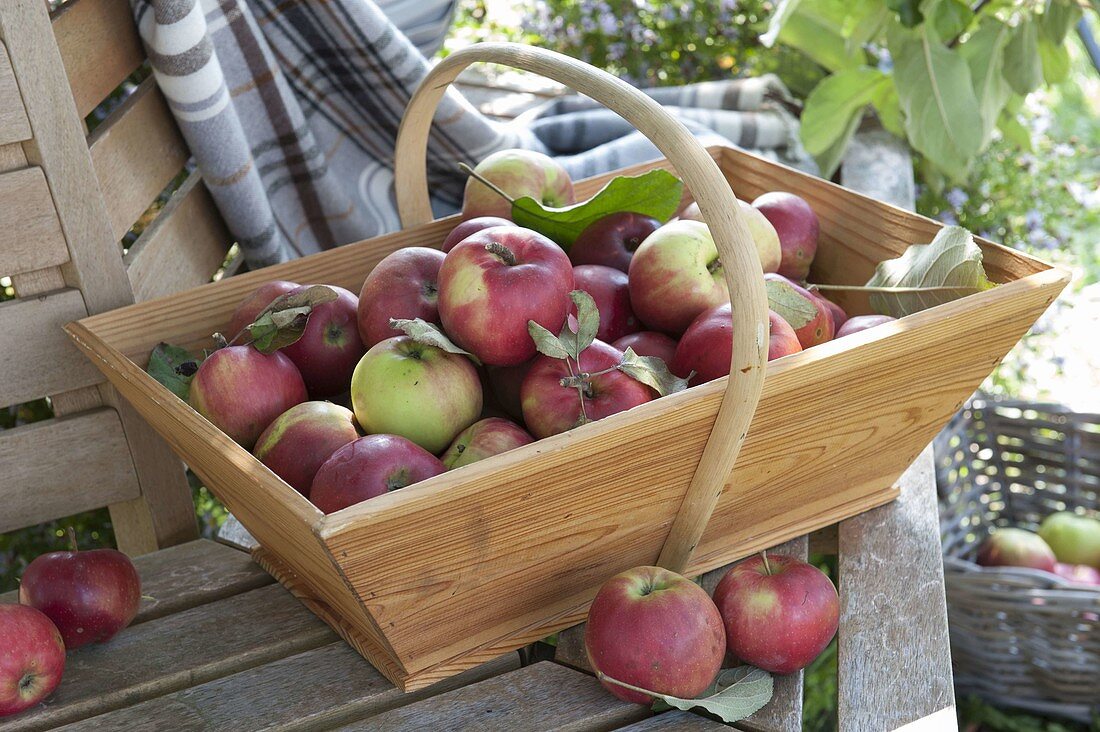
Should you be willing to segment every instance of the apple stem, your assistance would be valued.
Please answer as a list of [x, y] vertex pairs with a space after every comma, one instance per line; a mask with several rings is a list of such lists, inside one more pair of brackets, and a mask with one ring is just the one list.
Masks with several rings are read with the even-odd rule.
[[476, 180], [486, 186], [509, 202], [510, 204], [514, 204], [515, 200], [495, 184], [477, 172], [467, 164], [459, 162], [458, 166], [462, 171]]
[[[577, 383], [576, 387], [578, 391], [579, 403], [581, 415], [581, 424], [587, 424], [588, 420], [585, 408], [585, 404], [584, 381]], [[564, 359], [569, 371], [571, 380], [577, 379], [568, 355]]]
[[850, 291], [892, 293], [912, 293], [945, 291], [974, 293], [981, 292], [980, 288], [968, 286], [944, 286], [910, 287], [868, 286], [817, 284], [807, 283], [807, 289], [811, 290], [834, 291]]
[[761, 555], [763, 562], [766, 574], [771, 576], [772, 572], [766, 550], [762, 550]]
[[505, 245], [495, 241], [485, 244], [485, 250], [500, 258], [507, 266], [515, 266], [517, 263], [514, 253]]
[[657, 698], [665, 696], [660, 693], [624, 682], [609, 676], [597, 670], [596, 673], [598, 679], [627, 689], [633, 691], [651, 696]]
[[76, 534], [74, 529], [72, 526], [68, 526], [66, 530], [67, 536], [69, 541], [70, 549], [73, 553], [78, 552], [78, 544]]
[[722, 266], [721, 260], [717, 257], [710, 262], [709, 262], [707, 266], [707, 270], [709, 274], [714, 274], [720, 270], [721, 270]]

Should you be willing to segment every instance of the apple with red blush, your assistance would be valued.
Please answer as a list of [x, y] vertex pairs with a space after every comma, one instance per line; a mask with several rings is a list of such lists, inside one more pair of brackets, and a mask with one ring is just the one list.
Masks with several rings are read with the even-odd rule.
[[52, 621], [39, 610], [23, 604], [0, 604], [0, 718], [18, 714], [44, 701], [60, 684], [66, 661], [66, 649], [60, 633]]
[[443, 464], [450, 470], [482, 460], [530, 443], [534, 441], [530, 434], [514, 422], [498, 417], [490, 417], [477, 421], [457, 436], [454, 441], [441, 457]]
[[[300, 339], [280, 350], [297, 366], [311, 397], [315, 399], [329, 398], [347, 391], [351, 374], [366, 349], [360, 336], [357, 320], [358, 297], [342, 287], [326, 286], [337, 294], [337, 299], [313, 305]], [[289, 294], [296, 294], [305, 291], [309, 286], [301, 286]]]
[[230, 323], [224, 335], [228, 339], [233, 339], [249, 325], [253, 323], [262, 311], [278, 298], [300, 287], [298, 283], [281, 280], [274, 280], [261, 285], [240, 303], [231, 317]]
[[439, 271], [445, 255], [438, 250], [422, 247], [406, 247], [389, 254], [379, 262], [366, 278], [360, 292], [357, 311], [358, 331], [364, 347], [368, 349], [383, 340], [399, 335], [390, 325], [390, 319], [419, 319], [436, 324], [440, 322], [438, 310], [438, 289]]
[[427, 479], [445, 472], [446, 468], [439, 459], [412, 441], [396, 435], [384, 434], [373, 434], [358, 439], [338, 449], [322, 464], [313, 481], [310, 492], [310, 499], [318, 509], [327, 514]]
[[1039, 535], [1023, 529], [1013, 528], [998, 528], [980, 545], [976, 558], [977, 563], [982, 566], [992, 567], [999, 566], [1009, 566], [1031, 568], [1055, 573], [1056, 558], [1051, 548]]
[[817, 215], [804, 199], [792, 193], [779, 191], [762, 194], [752, 202], [752, 206], [761, 212], [773, 226], [778, 236], [781, 249], [781, 259], [777, 273], [796, 281], [806, 281], [817, 250], [819, 234], [819, 221]]
[[615, 348], [624, 352], [630, 347], [638, 356], [649, 356], [659, 358], [667, 364], [671, 363], [675, 354], [677, 346], [677, 341], [664, 334], [653, 331], [641, 331], [623, 336], [610, 344]]
[[789, 323], [773, 311], [769, 309], [769, 343], [768, 360], [771, 361], [784, 356], [800, 352], [803, 350], [796, 333]]
[[599, 219], [585, 228], [569, 247], [569, 257], [574, 265], [601, 265], [627, 272], [634, 253], [645, 239], [662, 225], [655, 218], [632, 212], [617, 212]]
[[480, 216], [459, 222], [448, 234], [442, 242], [441, 251], [446, 254], [457, 244], [472, 234], [487, 228], [491, 228], [495, 226], [509, 226], [514, 224], [510, 219], [497, 216]]
[[[575, 289], [587, 292], [592, 298], [599, 314], [599, 326], [596, 338], [609, 343], [640, 329], [640, 325], [631, 307], [628, 279], [628, 275], [617, 269], [601, 265], [578, 265], [573, 268]], [[576, 306], [572, 305], [571, 313], [576, 316]]]
[[[478, 163], [474, 170], [477, 175], [493, 184], [513, 199], [529, 197], [547, 207], [563, 207], [573, 204], [575, 200], [573, 185], [569, 175], [563, 166], [551, 157], [536, 151], [520, 149], [506, 149], [491, 154]], [[462, 209], [462, 219], [487, 216], [494, 216], [509, 219], [511, 215], [511, 203], [475, 176], [470, 176], [466, 184]]]
[[1057, 575], [1075, 584], [1092, 585], [1096, 585], [1100, 586], [1100, 570], [1085, 564], [1069, 564], [1060, 562], [1056, 562], [1054, 572]]
[[804, 309], [813, 313], [800, 325], [791, 322], [791, 324], [803, 349], [831, 340], [834, 336], [832, 315], [823, 300], [784, 276], [774, 273], [766, 273], [764, 277], [770, 300], [775, 299], [796, 304], [799, 310]]
[[311, 484], [318, 469], [336, 450], [359, 437], [354, 414], [347, 408], [326, 401], [308, 401], [294, 406], [275, 419], [258, 438], [252, 453], [279, 477], [304, 496], [308, 497]]
[[854, 334], [882, 324], [895, 321], [897, 319], [891, 316], [871, 314], [873, 315], [864, 315], [854, 316], [846, 320], [842, 326], [837, 330], [836, 337], [838, 338]]

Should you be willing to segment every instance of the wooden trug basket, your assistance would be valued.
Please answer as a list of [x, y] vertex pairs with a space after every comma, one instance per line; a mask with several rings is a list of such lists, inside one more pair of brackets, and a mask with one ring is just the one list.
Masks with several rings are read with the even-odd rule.
[[[866, 282], [879, 261], [900, 255], [909, 243], [931, 241], [940, 224], [738, 150], [718, 146], [707, 151], [654, 101], [620, 80], [566, 56], [512, 44], [481, 44], [449, 56], [430, 73], [409, 103], [396, 150], [396, 190], [405, 230], [67, 325], [72, 338], [262, 544], [255, 557], [397, 685], [411, 691], [581, 621], [600, 583], [623, 569], [658, 563], [693, 576], [890, 501], [898, 494], [892, 484], [1067, 283], [1067, 273], [991, 242], [981, 241], [987, 273], [998, 287], [767, 364], [766, 301], [756, 258], [734, 197], [750, 200], [765, 191], [787, 190], [806, 198], [821, 219], [821, 238], [811, 280], [822, 284]], [[358, 291], [365, 276], [386, 254], [406, 246], [438, 246], [457, 219], [431, 221], [423, 160], [432, 114], [447, 85], [475, 60], [499, 63], [546, 75], [606, 104], [653, 140], [668, 159], [619, 171], [628, 175], [659, 167], [674, 169], [698, 201], [719, 248], [733, 301], [734, 349], [732, 375], [325, 516], [248, 453], [142, 371], [150, 351], [161, 340], [196, 350], [210, 345], [210, 333], [224, 328], [238, 302], [261, 283], [274, 279], [327, 283]], [[590, 196], [613, 176], [609, 174], [578, 183], [578, 196]], [[869, 312], [865, 297], [837, 298], [850, 313]]]

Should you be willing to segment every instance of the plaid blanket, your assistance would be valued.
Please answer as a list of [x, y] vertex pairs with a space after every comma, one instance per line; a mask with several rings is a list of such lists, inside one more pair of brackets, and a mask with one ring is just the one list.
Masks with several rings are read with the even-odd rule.
[[[213, 196], [252, 269], [399, 229], [392, 187], [393, 152], [400, 118], [410, 97], [425, 74], [449, 27], [455, 0], [132, 0], [133, 10], [157, 80]], [[495, 150], [522, 146], [557, 156], [575, 179], [658, 157], [656, 149], [617, 116], [578, 96], [561, 97], [506, 124], [486, 117], [453, 90], [442, 100], [430, 138], [427, 163], [435, 213], [445, 216], [460, 207], [464, 181], [457, 162], [475, 163]], [[797, 142], [797, 121], [781, 106], [788, 94], [775, 77], [764, 77], [653, 90], [653, 96], [676, 112], [706, 144], [729, 141], [803, 167], [813, 166]]]

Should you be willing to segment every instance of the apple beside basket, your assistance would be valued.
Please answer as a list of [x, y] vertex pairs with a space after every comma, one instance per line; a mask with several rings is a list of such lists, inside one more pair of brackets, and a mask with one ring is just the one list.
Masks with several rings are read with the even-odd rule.
[[[432, 70], [409, 102], [396, 148], [396, 192], [405, 230], [71, 323], [66, 329], [87, 355], [261, 543], [254, 557], [398, 686], [409, 692], [581, 621], [601, 582], [626, 568], [657, 563], [692, 576], [893, 500], [898, 476], [1065, 286], [1067, 273], [986, 240], [980, 241], [987, 273], [999, 286], [767, 364], [767, 303], [757, 260], [733, 193], [749, 200], [768, 190], [788, 190], [806, 198], [821, 219], [821, 238], [812, 281], [842, 284], [866, 282], [878, 261], [899, 256], [909, 244], [931, 241], [940, 224], [727, 146], [704, 149], [685, 128], [649, 97], [609, 74], [557, 53], [513, 44], [479, 44], [450, 55]], [[142, 371], [149, 353], [160, 340], [199, 350], [226, 321], [239, 301], [261, 283], [274, 279], [328, 283], [357, 290], [372, 267], [390, 252], [406, 246], [438, 246], [457, 219], [431, 221], [424, 162], [432, 114], [448, 85], [473, 62], [491, 62], [539, 73], [604, 103], [644, 132], [668, 158], [618, 172], [632, 175], [657, 167], [673, 168], [699, 203], [718, 247], [732, 297], [734, 351], [731, 377], [705, 384], [325, 516], [248, 453]], [[578, 197], [589, 196], [614, 176], [610, 174], [578, 183]], [[866, 300], [853, 295], [841, 301], [851, 313], [868, 312]]]

